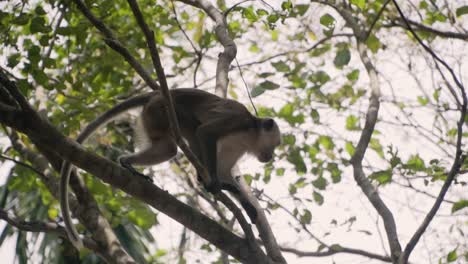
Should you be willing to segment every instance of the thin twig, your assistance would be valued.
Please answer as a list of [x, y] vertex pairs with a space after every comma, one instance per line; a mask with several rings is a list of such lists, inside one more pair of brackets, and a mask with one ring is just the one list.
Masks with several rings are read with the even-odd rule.
[[244, 78], [243, 73], [240, 66], [238, 61], [237, 58], [235, 60], [242, 80], [244, 84], [245, 89], [252, 106], [257, 117], [258, 115], [258, 113], [255, 105], [252, 99], [250, 91], [246, 82]]
[[176, 143], [183, 151], [189, 160], [196, 168], [200, 173], [205, 184], [210, 184], [210, 178], [206, 170], [199, 160], [194, 154], [182, 138], [172, 98], [170, 94], [167, 82], [158, 51], [155, 42], [153, 31], [149, 28], [144, 19], [138, 4], [135, 0], [127, 0], [137, 21], [145, 36], [149, 50], [150, 50], [152, 61], [161, 85], [159, 89], [165, 100], [166, 108], [166, 113], [170, 122], [171, 131]]
[[242, 1], [237, 3], [232, 6], [225, 11], [224, 12], [224, 17], [227, 17], [229, 14], [231, 12], [237, 7], [242, 4], [246, 2], [253, 1], [255, 0], [244, 0]]
[[385, 0], [387, 1], [383, 4], [376, 17], [373, 21], [370, 27], [365, 36], [364, 40], [367, 40], [369, 37], [373, 29], [380, 17], [384, 11], [386, 7], [390, 2], [392, 0]]
[[410, 255], [419, 240], [424, 233], [437, 212], [445, 196], [455, 177], [459, 173], [461, 166], [466, 158], [466, 154], [463, 154], [462, 147], [463, 128], [465, 120], [468, 102], [466, 92], [463, 85], [456, 76], [452, 68], [421, 40], [419, 36], [415, 33], [399, 6], [396, 0], [392, 0], [398, 12], [409, 30], [418, 42], [435, 60], [439, 62], [448, 70], [457, 86], [459, 87], [462, 97], [461, 115], [457, 125], [457, 141], [455, 158], [445, 181], [434, 204], [406, 246], [400, 258], [400, 263], [407, 263]]
[[33, 167], [32, 166], [20, 161], [16, 160], [13, 158], [0, 154], [0, 158], [14, 162], [14, 163], [29, 169], [40, 176], [42, 178], [46, 179], [49, 178], [42, 173], [42, 172], [37, 169]]

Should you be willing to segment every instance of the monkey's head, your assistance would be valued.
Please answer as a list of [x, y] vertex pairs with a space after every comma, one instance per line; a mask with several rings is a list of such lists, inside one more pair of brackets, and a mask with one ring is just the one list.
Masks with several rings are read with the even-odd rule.
[[270, 161], [273, 157], [274, 152], [275, 148], [281, 144], [281, 133], [278, 126], [274, 120], [270, 118], [259, 119], [258, 136], [254, 152], [254, 154], [260, 162], [265, 163]]

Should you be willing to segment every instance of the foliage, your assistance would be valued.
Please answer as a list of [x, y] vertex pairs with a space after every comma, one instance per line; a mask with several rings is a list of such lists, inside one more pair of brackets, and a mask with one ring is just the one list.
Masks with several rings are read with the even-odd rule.
[[[244, 175], [252, 187], [279, 190], [263, 203], [271, 214], [271, 222], [285, 220], [291, 229], [289, 234], [324, 227], [325, 219], [315, 212], [327, 208], [344, 211], [334, 206], [344, 202], [336, 198], [342, 189], [360, 191], [352, 179], [351, 161], [366, 123], [367, 108], [372, 84], [357, 46], [357, 37], [349, 34], [351, 27], [334, 8], [311, 1], [281, 1], [270, 5], [260, 1], [242, 3], [231, 10], [227, 18], [230, 36], [238, 46], [238, 61], [260, 116], [271, 116], [279, 120], [283, 134], [283, 141], [274, 162], [261, 167], [249, 166]], [[389, 4], [385, 12], [376, 17], [386, 1], [351, 0], [347, 10], [363, 29], [373, 29], [362, 42], [365, 50], [381, 74], [379, 81], [382, 93], [380, 115], [366, 152], [364, 170], [372, 185], [387, 198], [394, 193], [416, 195], [430, 205], [451, 169], [458, 132], [456, 125], [458, 114], [452, 92], [452, 81], [439, 76], [439, 71], [406, 30], [394, 7]], [[124, 98], [149, 90], [141, 79], [123, 58], [107, 46], [103, 37], [77, 9], [73, 4], [51, 1], [15, 1], [0, 5], [0, 53], [0, 66], [16, 76], [22, 93], [64, 134], [74, 139], [82, 126]], [[154, 34], [171, 87], [197, 87], [213, 92], [216, 59], [220, 51], [210, 18], [201, 10], [181, 2], [144, 0], [139, 2]], [[91, 175], [83, 174], [86, 184], [129, 253], [140, 261], [165, 261], [170, 254], [162, 247], [154, 254], [154, 245], [158, 246], [150, 231], [161, 227], [156, 213], [145, 204], [101, 182]], [[453, 56], [454, 69], [466, 67], [466, 40], [453, 39], [430, 28], [439, 28], [451, 32], [466, 25], [468, 8], [458, 0], [446, 5], [439, 1], [422, 1], [417, 4], [405, 4], [405, 11], [420, 19], [413, 24], [421, 38], [444, 55]], [[60, 221], [58, 202], [38, 174], [24, 166], [16, 165], [2, 188], [3, 200], [2, 208], [10, 208], [19, 216], [33, 220]], [[151, 55], [146, 47], [145, 39], [126, 2], [105, 0], [98, 3], [87, 1], [93, 13], [105, 23], [138, 61], [148, 69], [152, 68]], [[458, 230], [466, 229], [466, 197], [455, 192], [449, 197], [450, 226], [436, 226], [430, 235], [449, 232], [453, 239], [447, 244], [430, 245], [430, 251], [446, 252], [445, 256], [435, 253], [432, 257], [448, 263], [467, 257], [467, 246]], [[17, 234], [16, 253], [19, 263], [26, 263], [27, 253], [34, 248], [26, 242], [40, 240], [40, 247], [34, 247], [44, 263], [63, 262], [70, 245], [51, 234], [41, 237], [35, 234], [29, 236], [7, 226], [0, 236], [0, 244]], [[110, 123], [87, 145], [99, 154], [115, 160], [119, 153], [134, 150], [130, 126], [135, 120]], [[177, 158], [177, 164], [167, 170], [156, 167], [149, 172], [168, 175], [170, 179], [158, 180], [156, 184], [178, 185], [169, 191], [188, 203], [199, 203], [196, 194], [183, 173], [193, 173], [186, 160]], [[368, 234], [378, 242], [378, 232], [362, 230], [369, 222], [357, 217], [359, 208], [325, 220], [348, 226], [344, 231], [335, 223], [318, 232], [324, 237], [333, 232]], [[248, 105], [243, 84], [237, 70], [232, 68], [229, 95]], [[454, 184], [456, 190], [466, 187], [468, 164], [466, 159]], [[92, 252], [81, 252], [82, 263], [99, 263]], [[206, 245], [195, 250], [218, 257], [213, 247]], [[24, 160], [24, 154], [9, 149], [5, 155]], [[225, 11], [234, 1], [217, 1], [218, 6]], [[33, 150], [32, 142], [22, 135], [20, 140]], [[462, 149], [466, 152], [466, 139], [468, 135], [464, 132]], [[316, 242], [312, 235], [303, 239]], [[319, 252], [326, 246], [318, 242]], [[2, 136], [7, 137], [7, 129], [2, 129]], [[417, 222], [421, 222], [423, 215], [418, 215]], [[343, 249], [336, 243], [336, 251]]]

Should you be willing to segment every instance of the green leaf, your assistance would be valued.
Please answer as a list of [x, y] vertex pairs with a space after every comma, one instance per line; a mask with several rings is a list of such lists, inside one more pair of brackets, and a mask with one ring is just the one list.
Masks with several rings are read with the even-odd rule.
[[306, 210], [305, 208], [303, 216], [302, 214], [299, 221], [303, 224], [310, 224], [311, 222], [312, 217], [311, 212], [307, 209]]
[[265, 81], [259, 84], [260, 87], [266, 90], [274, 90], [280, 87], [281, 86], [273, 82], [266, 80], [268, 81]]
[[272, 65], [277, 71], [282, 72], [290, 72], [291, 70], [289, 66], [283, 61], [277, 61], [279, 62], [275, 62], [271, 63]]
[[416, 171], [424, 171], [426, 167], [425, 166], [424, 161], [418, 156], [420, 155], [412, 155], [405, 165], [406, 168]]
[[355, 152], [355, 148], [352, 143], [348, 141], [347, 143], [346, 141], [345, 148], [345, 149], [350, 156], [353, 156]]
[[248, 21], [252, 23], [257, 21], [258, 19], [257, 15], [256, 15], [254, 10], [252, 6], [251, 7], [245, 8], [242, 10], [242, 14], [246, 19], [247, 17]]
[[327, 136], [325, 136], [321, 135], [320, 137], [319, 135], [318, 142], [327, 150], [332, 150], [334, 147], [335, 146], [333, 141], [331, 137]]
[[259, 86], [254, 87], [251, 91], [251, 95], [252, 97], [256, 97], [264, 93], [265, 91], [264, 89]]
[[330, 14], [326, 14], [322, 16], [321, 16], [320, 20], [320, 24], [321, 24], [326, 27], [326, 28], [331, 29], [335, 27], [335, 23], [336, 21], [333, 16], [330, 15]]
[[455, 250], [450, 251], [448, 255], [447, 256], [447, 260], [448, 262], [452, 262], [456, 261], [458, 257], [457, 252], [457, 248], [453, 249]]
[[46, 13], [44, 9], [40, 6], [37, 6], [35, 9], [35, 13], [38, 15], [45, 15]]
[[329, 163], [327, 166], [327, 170], [330, 172], [332, 180], [332, 182], [336, 184], [337, 183], [341, 181], [341, 177], [342, 171], [339, 169], [338, 164], [334, 163]]
[[258, 16], [263, 16], [268, 15], [268, 11], [267, 11], [264, 9], [257, 9], [256, 11]]
[[419, 5], [419, 8], [424, 9], [426, 9], [428, 7], [428, 3], [425, 1], [421, 1]]
[[128, 219], [135, 224], [144, 229], [148, 229], [158, 222], [156, 221], [156, 217], [152, 211], [149, 208], [145, 207], [140, 207], [142, 208], [137, 208], [130, 211], [127, 214]]
[[348, 64], [351, 58], [351, 54], [349, 50], [350, 49], [344, 48], [346, 49], [340, 49], [337, 53], [333, 61], [335, 66], [339, 68], [344, 66]]
[[468, 14], [468, 6], [463, 6], [456, 9], [456, 16], [459, 17], [463, 15], [464, 15]]
[[461, 200], [453, 204], [452, 209], [451, 213], [452, 212], [453, 213], [457, 211], [461, 210], [466, 207], [468, 207], [468, 200]]
[[293, 146], [295, 144], [296, 140], [296, 139], [295, 135], [291, 134], [284, 134], [282, 137], [283, 144]]
[[25, 25], [29, 22], [30, 16], [31, 15], [27, 14], [24, 13], [20, 15], [19, 16], [14, 18], [11, 22], [12, 24], [21, 25]]
[[261, 78], [265, 78], [275, 75], [275, 73], [271, 72], [261, 72], [263, 73], [258, 73], [257, 76]]
[[331, 80], [330, 76], [325, 72], [320, 70], [320, 71], [315, 72], [310, 75], [308, 79], [313, 83], [320, 85], [322, 85]]
[[39, 84], [46, 86], [48, 83], [49, 78], [48, 77], [45, 73], [44, 71], [38, 69], [33, 71], [32, 75], [35, 81]]
[[275, 170], [275, 174], [278, 176], [284, 176], [285, 170], [284, 168], [279, 168]]
[[313, 198], [315, 202], [319, 205], [322, 205], [324, 203], [324, 199], [322, 195], [319, 192], [315, 191], [313, 193]]
[[384, 158], [384, 155], [383, 148], [379, 140], [375, 138], [371, 138], [370, 143], [370, 148], [374, 150], [381, 158]]
[[417, 99], [419, 103], [423, 106], [427, 105], [427, 104], [429, 101], [430, 100], [426, 97], [422, 96], [418, 96]]
[[281, 5], [281, 8], [284, 10], [290, 10], [292, 7], [292, 2], [289, 0], [285, 1], [283, 1]]
[[435, 89], [433, 93], [433, 97], [436, 102], [439, 102], [441, 88], [436, 88], [438, 89]]
[[16, 53], [14, 54], [10, 56], [9, 55], [7, 62], [8, 60], [7, 66], [11, 68], [13, 68], [17, 65], [19, 64], [20, 60], [20, 54], [18, 53]]
[[325, 190], [326, 186], [327, 186], [327, 182], [325, 178], [321, 177], [318, 177], [316, 180], [312, 181], [312, 185], [316, 188], [320, 190]]
[[47, 26], [45, 24], [46, 22], [44, 18], [42, 17], [34, 17], [31, 22], [30, 27], [31, 34], [32, 33], [39, 33], [37, 32], [45, 33], [49, 31]]
[[280, 17], [276, 14], [272, 14], [267, 17], [267, 21], [272, 24], [274, 24], [279, 18]]
[[253, 53], [257, 53], [261, 51], [260, 50], [258, 46], [256, 45], [258, 44], [252, 44], [249, 49], [249, 51]]
[[357, 69], [354, 70], [346, 75], [347, 79], [354, 82], [355, 80], [356, 82], [359, 78], [360, 71]]
[[371, 34], [366, 41], [366, 44], [368, 48], [373, 52], [371, 53], [376, 53], [380, 48], [381, 47], [381, 43], [379, 39], [373, 34]]
[[357, 6], [361, 9], [363, 10], [364, 9], [366, 4], [366, 0], [352, 0], [350, 1], [352, 5], [353, 4]]
[[278, 114], [281, 117], [286, 118], [292, 115], [294, 111], [294, 107], [292, 103], [287, 103], [289, 104], [284, 105], [281, 109]]
[[388, 169], [390, 170], [384, 170], [375, 172], [369, 175], [369, 179], [370, 178], [377, 181], [378, 182], [383, 185], [383, 184], [390, 183], [392, 179], [392, 170]]
[[294, 165], [295, 169], [299, 175], [307, 172], [307, 168], [299, 149], [297, 148], [292, 148], [292, 150], [290, 150], [287, 160]]
[[307, 4], [297, 4], [299, 5], [295, 5], [295, 9], [296, 8], [299, 15], [302, 16], [306, 13], [309, 8], [309, 5]]
[[58, 208], [50, 207], [49, 206], [47, 213], [49, 218], [51, 219], [55, 219], [57, 218], [59, 213], [57, 209]]
[[359, 118], [353, 115], [351, 115], [347, 117], [346, 122], [346, 129], [352, 131], [360, 130], [359, 122]]
[[319, 112], [315, 109], [312, 109], [310, 113], [310, 115], [312, 119], [315, 124], [319, 124], [320, 122], [320, 116]]

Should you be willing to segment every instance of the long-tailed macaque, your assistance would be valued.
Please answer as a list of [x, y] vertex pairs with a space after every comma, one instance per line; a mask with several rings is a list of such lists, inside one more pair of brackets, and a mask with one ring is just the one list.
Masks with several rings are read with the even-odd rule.
[[[231, 170], [242, 155], [250, 153], [256, 156], [260, 162], [267, 162], [271, 160], [275, 149], [281, 142], [281, 135], [275, 120], [268, 118], [258, 118], [252, 115], [243, 105], [236, 101], [222, 98], [210, 93], [196, 89], [172, 89], [171, 93], [182, 137], [187, 141], [190, 148], [208, 170], [211, 182], [204, 187], [213, 194], [223, 190], [228, 190], [237, 196], [253, 223], [257, 215], [256, 208], [239, 195], [239, 183], [231, 174]], [[82, 143], [96, 130], [120, 114], [137, 107], [143, 107], [139, 124], [135, 131], [147, 139], [148, 145], [137, 153], [130, 154], [119, 157], [120, 164], [135, 174], [150, 179], [135, 170], [131, 165], [154, 165], [167, 161], [176, 155], [177, 147], [170, 130], [170, 126], [164, 107], [164, 99], [160, 92], [152, 92], [131, 98], [118, 104], [100, 116], [86, 127], [77, 138], [77, 142]], [[61, 173], [61, 209], [68, 234], [71, 241], [77, 248], [82, 246], [80, 238], [72, 223], [69, 212], [68, 197], [68, 184], [72, 165], [64, 160]]]

